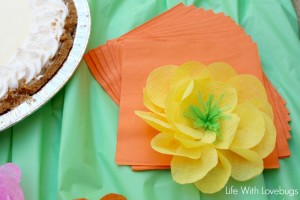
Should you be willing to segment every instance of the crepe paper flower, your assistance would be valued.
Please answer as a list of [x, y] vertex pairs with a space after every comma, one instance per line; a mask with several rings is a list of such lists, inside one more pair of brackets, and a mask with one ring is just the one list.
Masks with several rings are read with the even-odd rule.
[[246, 181], [260, 174], [263, 170], [263, 158], [267, 157], [275, 148], [276, 132], [273, 122], [273, 113], [272, 108], [268, 101], [266, 91], [259, 79], [251, 75], [238, 75], [230, 65], [221, 62], [211, 64], [207, 66], [197, 62], [189, 62], [179, 66], [170, 65], [157, 68], [149, 74], [144, 92], [144, 105], [150, 111], [136, 111], [137, 115], [159, 132], [151, 141], [152, 148], [160, 153], [173, 155], [170, 165], [173, 179], [180, 184], [194, 183], [199, 190], [205, 193], [214, 193], [222, 189], [231, 177], [239, 181]]
[[21, 174], [20, 170], [17, 165], [16, 165], [12, 163], [8, 163], [1, 166], [0, 167], [0, 199], [3, 200], [24, 200], [24, 197], [23, 192], [19, 184], [21, 180]]

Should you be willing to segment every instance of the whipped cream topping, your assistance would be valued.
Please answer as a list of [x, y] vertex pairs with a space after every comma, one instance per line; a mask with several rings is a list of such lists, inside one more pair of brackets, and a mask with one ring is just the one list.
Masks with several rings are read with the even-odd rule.
[[[13, 10], [7, 11], [14, 14], [15, 18], [19, 18], [17, 21], [18, 24], [12, 24], [13, 26], [17, 26], [29, 25], [29, 29], [26, 30], [27, 27], [21, 27], [20, 36], [17, 32], [17, 37], [5, 34], [1, 34], [3, 28], [4, 32], [6, 27], [1, 27], [0, 38], [4, 35], [8, 39], [2, 38], [1, 41], [7, 41], [15, 40], [12, 46], [17, 46], [16, 48], [7, 52], [0, 43], [1, 52], [5, 52], [5, 56], [0, 57], [0, 100], [6, 97], [8, 91], [18, 88], [20, 83], [28, 83], [33, 80], [38, 79], [43, 68], [47, 66], [52, 58], [54, 57], [60, 45], [60, 38], [63, 33], [64, 29], [65, 20], [68, 14], [68, 9], [65, 3], [61, 0], [0, 0], [1, 6], [4, 5], [3, 11], [9, 9]], [[0, 25], [4, 24], [11, 19], [0, 18]], [[21, 1], [24, 5], [22, 10], [19, 5]], [[20, 19], [20, 15], [24, 18], [24, 25]], [[24, 12], [22, 13], [25, 9], [26, 16], [24, 16]], [[31, 14], [28, 10], [28, 6], [31, 11]], [[27, 5], [24, 4], [26, 1]]]

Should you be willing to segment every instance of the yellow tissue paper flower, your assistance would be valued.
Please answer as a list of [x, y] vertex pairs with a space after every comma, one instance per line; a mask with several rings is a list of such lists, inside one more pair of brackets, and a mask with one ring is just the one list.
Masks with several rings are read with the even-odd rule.
[[136, 114], [160, 132], [152, 140], [151, 144], [153, 149], [161, 153], [173, 155], [171, 163], [171, 172], [174, 180], [181, 184], [194, 183], [199, 190], [205, 193], [214, 193], [222, 189], [231, 177], [239, 181], [246, 181], [260, 174], [263, 170], [263, 158], [267, 157], [274, 149], [276, 138], [276, 130], [273, 123], [273, 115], [272, 108], [269, 104], [264, 86], [256, 77], [249, 75], [238, 75], [230, 65], [221, 62], [211, 64], [207, 66], [197, 62], [189, 62], [180, 66], [168, 65], [156, 69], [149, 75], [144, 92], [144, 104], [149, 111], [136, 111]]

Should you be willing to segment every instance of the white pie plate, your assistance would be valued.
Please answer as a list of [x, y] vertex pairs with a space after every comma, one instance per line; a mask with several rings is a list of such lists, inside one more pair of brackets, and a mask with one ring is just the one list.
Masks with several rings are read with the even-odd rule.
[[90, 17], [90, 13], [88, 4], [87, 0], [74, 0], [75, 5], [77, 10], [78, 17], [78, 21], [73, 46], [70, 52], [68, 57], [63, 65], [49, 82], [43, 86], [41, 90], [36, 93], [29, 99], [10, 111], [0, 116], [0, 133], [4, 130], [17, 123], [31, 114], [51, 99], [67, 82], [71, 77], [75, 71], [81, 60], [86, 49], [90, 33], [91, 22]]

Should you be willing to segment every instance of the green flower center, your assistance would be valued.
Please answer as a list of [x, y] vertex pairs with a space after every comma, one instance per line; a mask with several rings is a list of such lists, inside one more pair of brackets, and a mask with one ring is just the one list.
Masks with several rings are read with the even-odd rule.
[[214, 132], [218, 135], [220, 134], [220, 120], [221, 120], [227, 117], [223, 114], [222, 110], [219, 105], [224, 95], [221, 95], [218, 99], [214, 101], [214, 96], [210, 94], [206, 102], [205, 103], [200, 93], [198, 99], [200, 103], [200, 106], [193, 105], [189, 105], [188, 109], [189, 110], [184, 113], [184, 116], [188, 118], [193, 120], [193, 125], [195, 129], [203, 128], [204, 130], [208, 130]]

